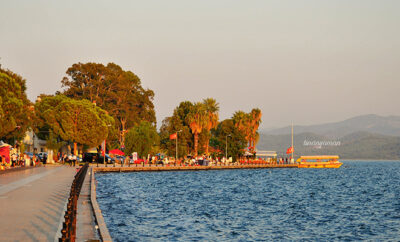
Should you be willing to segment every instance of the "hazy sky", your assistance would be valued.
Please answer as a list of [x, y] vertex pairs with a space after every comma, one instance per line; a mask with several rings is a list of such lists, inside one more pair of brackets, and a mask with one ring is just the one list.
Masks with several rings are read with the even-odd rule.
[[167, 116], [171, 115], [174, 108], [183, 100], [200, 101], [204, 98], [215, 97], [220, 104], [220, 119], [229, 118], [235, 110], [249, 111], [254, 107], [259, 107], [263, 113], [263, 128], [285, 126], [293, 122], [300, 125], [341, 120], [361, 114], [400, 115], [400, 0], [362, 0], [258, 1], [212, 0], [108, 1], [0, 0], [0, 64], [27, 78], [28, 96], [32, 101], [41, 93], [52, 94], [61, 88], [60, 82], [68, 67], [77, 62], [113, 62], [135, 73], [141, 78], [143, 86], [155, 90], [155, 103], [158, 125]]

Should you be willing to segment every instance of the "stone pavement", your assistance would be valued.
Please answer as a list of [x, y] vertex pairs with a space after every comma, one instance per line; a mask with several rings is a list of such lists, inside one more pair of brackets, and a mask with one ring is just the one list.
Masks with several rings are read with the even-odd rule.
[[92, 169], [89, 168], [85, 177], [80, 193], [78, 201], [77, 220], [76, 241], [100, 241], [100, 236], [96, 227], [96, 220], [91, 201], [91, 175]]
[[1, 174], [0, 177], [0, 241], [57, 241], [60, 234], [66, 202], [69, 196], [70, 188], [77, 169], [67, 166], [47, 166]]

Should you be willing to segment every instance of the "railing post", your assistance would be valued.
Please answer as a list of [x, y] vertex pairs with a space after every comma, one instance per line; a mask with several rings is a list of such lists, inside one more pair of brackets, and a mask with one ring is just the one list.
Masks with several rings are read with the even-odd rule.
[[81, 189], [88, 167], [88, 162], [83, 167], [82, 166], [75, 176], [71, 186], [70, 197], [68, 198], [67, 211], [65, 211], [63, 227], [61, 231], [62, 237], [58, 241], [75, 241], [76, 237], [76, 221], [77, 207], [77, 203]]

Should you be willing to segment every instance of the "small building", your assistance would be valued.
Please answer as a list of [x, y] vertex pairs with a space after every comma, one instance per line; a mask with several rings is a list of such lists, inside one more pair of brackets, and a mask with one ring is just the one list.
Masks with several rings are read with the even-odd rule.
[[277, 155], [276, 151], [266, 151], [256, 150], [256, 158], [259, 159], [268, 160], [266, 161], [276, 160], [277, 156]]
[[28, 152], [33, 152], [37, 153], [42, 152], [47, 152], [46, 141], [38, 138], [33, 131], [29, 130], [28, 130], [25, 135], [23, 142], [25, 145], [27, 153]]

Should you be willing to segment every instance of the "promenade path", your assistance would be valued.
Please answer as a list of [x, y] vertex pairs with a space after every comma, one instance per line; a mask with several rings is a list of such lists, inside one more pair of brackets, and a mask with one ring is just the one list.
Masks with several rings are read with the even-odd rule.
[[70, 189], [76, 170], [75, 168], [67, 166], [52, 166], [48, 166], [9, 172], [11, 173], [0, 173], [0, 241], [58, 241], [63, 220], [64, 210], [69, 195]]

